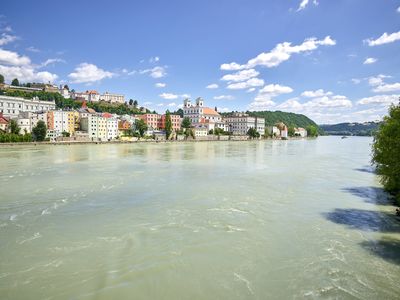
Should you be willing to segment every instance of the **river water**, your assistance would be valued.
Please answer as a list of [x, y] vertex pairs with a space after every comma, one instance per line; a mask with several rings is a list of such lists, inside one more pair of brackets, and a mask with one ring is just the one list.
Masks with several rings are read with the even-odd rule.
[[394, 215], [394, 209], [369, 166], [371, 139], [358, 137], [343, 139], [336, 137], [321, 137], [317, 139], [280, 141], [123, 144], [54, 146], [19, 146], [0, 147], [0, 299], [311, 299], [400, 299], [400, 223]]

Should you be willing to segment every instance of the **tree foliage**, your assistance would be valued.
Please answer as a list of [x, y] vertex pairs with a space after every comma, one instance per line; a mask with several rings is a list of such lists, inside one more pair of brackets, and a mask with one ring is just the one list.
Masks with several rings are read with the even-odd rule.
[[[317, 124], [306, 116], [305, 115], [287, 112], [277, 111], [252, 111], [254, 112], [247, 111], [246, 113], [251, 116], [263, 118], [265, 119], [265, 126], [273, 126], [277, 123], [282, 122], [289, 126], [300, 127], [305, 128], [310, 125], [317, 126], [315, 127], [319, 128]], [[219, 113], [223, 115], [228, 115], [233, 113]]]
[[309, 126], [308, 125], [306, 129], [307, 131], [307, 136], [310, 137], [317, 137], [319, 133], [318, 132], [318, 128], [316, 126], [310, 125]]
[[373, 154], [372, 161], [376, 167], [377, 173], [381, 176], [381, 180], [386, 190], [395, 195], [398, 202], [400, 205], [400, 103], [399, 105], [390, 107], [388, 116], [384, 117], [383, 122], [379, 128], [379, 130], [374, 138], [373, 149]]
[[41, 121], [38, 121], [37, 125], [32, 129], [33, 137], [35, 141], [44, 141], [46, 136], [47, 131], [47, 127], [44, 121], [40, 120]]
[[16, 78], [14, 78], [11, 83], [12, 86], [19, 86], [19, 80]]
[[137, 119], [135, 122], [135, 127], [138, 132], [139, 132], [141, 138], [142, 136], [143, 138], [145, 131], [147, 131], [148, 127], [146, 123], [141, 119]]
[[258, 131], [254, 128], [252, 127], [247, 131], [247, 135], [251, 138], [259, 138], [260, 136], [259, 132], [256, 132]]
[[3, 75], [1, 73], [0, 75], [0, 84], [4, 84], [5, 80]]
[[191, 127], [191, 122], [190, 118], [186, 117], [184, 118], [183, 118], [182, 122], [181, 127], [186, 129]]
[[10, 120], [9, 126], [10, 128], [10, 133], [18, 135], [20, 132], [20, 126], [19, 128], [18, 124], [16, 120]]
[[165, 125], [166, 139], [168, 140], [172, 132], [172, 123], [171, 116], [169, 110], [167, 110], [166, 113]]

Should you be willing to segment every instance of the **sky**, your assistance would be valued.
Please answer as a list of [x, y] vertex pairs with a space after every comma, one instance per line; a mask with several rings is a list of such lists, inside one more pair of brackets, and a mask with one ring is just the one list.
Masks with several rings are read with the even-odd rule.
[[220, 0], [196, 1], [192, 0], [146, 1], [22, 1], [5, 1], [0, 7], [0, 72], [9, 83], [15, 76], [22, 82], [50, 82], [56, 84], [66, 84], [77, 91], [93, 90], [124, 94], [127, 99], [137, 99], [140, 105], [159, 112], [181, 108], [184, 99], [202, 97], [208, 107], [218, 107], [218, 111], [279, 110], [305, 114], [319, 124], [329, 124], [343, 122], [359, 122], [381, 120], [391, 103], [397, 103], [400, 96], [400, 0], [270, 0]]

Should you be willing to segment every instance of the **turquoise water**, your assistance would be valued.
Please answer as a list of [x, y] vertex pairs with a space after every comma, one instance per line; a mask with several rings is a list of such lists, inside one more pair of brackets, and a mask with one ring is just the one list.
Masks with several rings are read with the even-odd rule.
[[0, 299], [304, 299], [326, 298], [343, 299], [400, 299], [400, 222], [395, 219], [394, 210], [369, 166], [371, 138], [352, 137], [342, 140], [336, 136], [306, 140], [237, 142], [223, 142], [49, 146], [17, 146], [0, 148]]

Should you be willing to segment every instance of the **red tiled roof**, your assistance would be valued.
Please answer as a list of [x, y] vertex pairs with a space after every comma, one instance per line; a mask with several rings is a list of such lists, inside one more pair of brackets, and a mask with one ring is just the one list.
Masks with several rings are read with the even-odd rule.
[[210, 115], [220, 116], [219, 113], [212, 109], [207, 107], [204, 107], [203, 110], [203, 114]]

